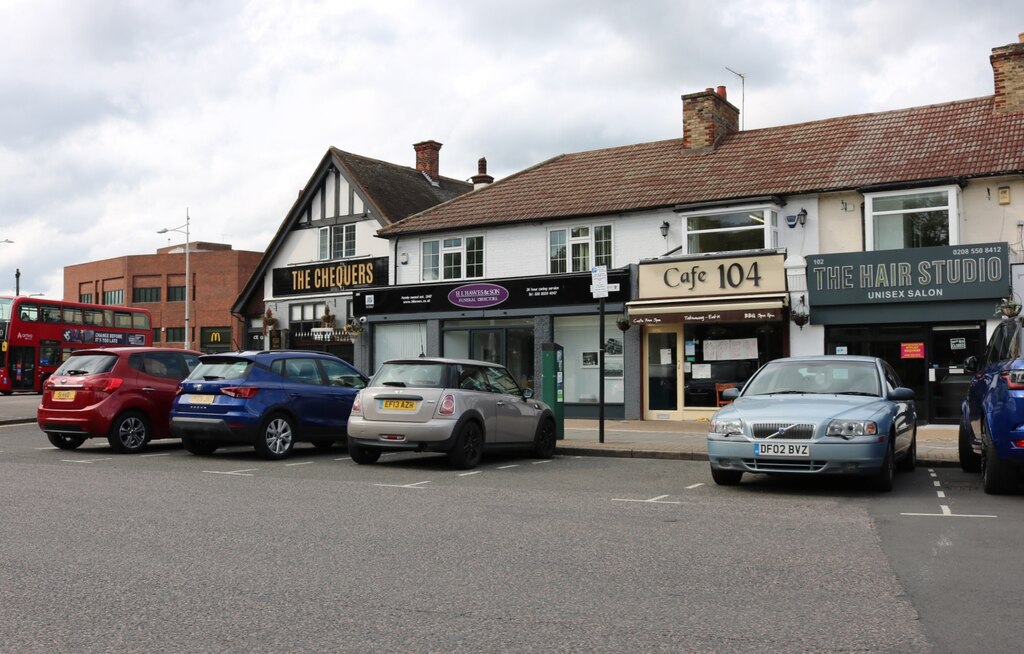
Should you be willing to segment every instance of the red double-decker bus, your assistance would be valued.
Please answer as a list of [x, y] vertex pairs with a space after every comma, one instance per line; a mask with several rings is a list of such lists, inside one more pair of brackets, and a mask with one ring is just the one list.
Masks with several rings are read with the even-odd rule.
[[122, 346], [152, 346], [151, 313], [146, 310], [127, 307], [87, 304], [20, 296], [0, 296], [0, 392], [8, 396], [15, 391], [31, 391], [40, 392], [46, 379], [69, 355], [72, 350], [89, 347]]

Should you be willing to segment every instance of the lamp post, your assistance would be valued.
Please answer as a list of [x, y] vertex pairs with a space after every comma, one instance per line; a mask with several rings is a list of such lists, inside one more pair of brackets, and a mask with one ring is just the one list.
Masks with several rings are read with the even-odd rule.
[[186, 290], [184, 322], [185, 324], [184, 345], [184, 349], [190, 349], [190, 299], [191, 291], [190, 268], [190, 218], [188, 210], [186, 208], [186, 224], [173, 228], [164, 228], [157, 231], [158, 234], [165, 234], [169, 232], [174, 232], [183, 233], [186, 239], [184, 248], [185, 260], [185, 292]]

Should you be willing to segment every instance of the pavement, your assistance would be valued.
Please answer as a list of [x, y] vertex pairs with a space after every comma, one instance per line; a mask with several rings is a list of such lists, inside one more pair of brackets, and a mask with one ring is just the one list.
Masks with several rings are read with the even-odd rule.
[[[557, 442], [557, 454], [571, 455], [690, 460], [707, 460], [706, 440], [707, 422], [698, 420], [673, 421], [604, 420], [603, 429], [604, 438], [601, 443], [601, 424], [599, 420], [566, 419], [563, 438]], [[922, 425], [918, 427], [917, 448], [917, 465], [933, 467], [958, 466], [958, 427], [954, 425]], [[0, 425], [33, 423], [40, 396], [33, 394], [16, 393], [10, 396], [0, 396]]]

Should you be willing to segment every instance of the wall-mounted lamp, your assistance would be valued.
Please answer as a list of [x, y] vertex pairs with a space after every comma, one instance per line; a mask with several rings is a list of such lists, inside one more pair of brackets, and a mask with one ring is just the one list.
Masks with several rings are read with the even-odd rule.
[[799, 225], [804, 226], [806, 222], [808, 212], [803, 208], [797, 213], [797, 218]]
[[665, 221], [661, 224], [660, 229], [661, 235], [666, 239], [670, 228], [670, 223], [667, 221]]
[[409, 258], [409, 256], [407, 252], [402, 252], [399, 256], [399, 260], [402, 265], [404, 265], [408, 264]]
[[805, 296], [801, 294], [797, 306], [791, 309], [791, 321], [795, 324], [802, 330], [802, 327], [809, 322], [809, 314], [807, 306], [805, 302]]

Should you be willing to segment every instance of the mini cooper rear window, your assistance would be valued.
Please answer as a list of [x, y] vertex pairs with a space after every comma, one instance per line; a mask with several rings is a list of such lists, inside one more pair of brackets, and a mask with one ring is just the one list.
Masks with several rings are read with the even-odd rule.
[[446, 382], [445, 375], [448, 366], [442, 363], [430, 362], [389, 362], [382, 365], [370, 385], [375, 386], [396, 386], [426, 388], [443, 388]]

